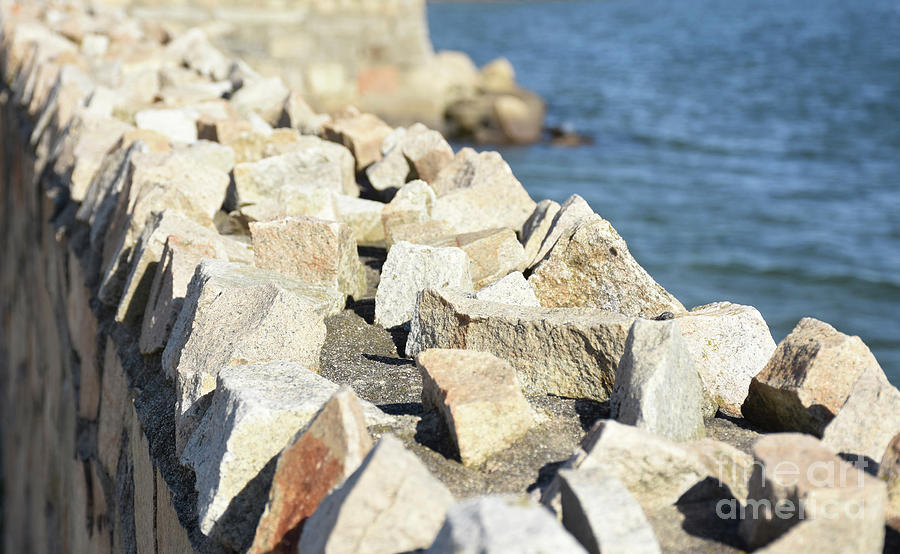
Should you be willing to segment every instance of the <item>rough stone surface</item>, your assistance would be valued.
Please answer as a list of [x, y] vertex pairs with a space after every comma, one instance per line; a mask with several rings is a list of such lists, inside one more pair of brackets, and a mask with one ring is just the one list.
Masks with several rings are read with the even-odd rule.
[[375, 115], [364, 113], [354, 113], [344, 117], [340, 117], [328, 123], [323, 126], [323, 134], [328, 139], [342, 144], [351, 150], [356, 160], [357, 171], [361, 171], [381, 158], [381, 144], [387, 134], [391, 132], [391, 128]]
[[156, 474], [157, 489], [156, 504], [156, 516], [155, 520], [156, 526], [156, 537], [157, 553], [185, 553], [193, 550], [186, 530], [180, 523], [177, 512], [173, 503], [170, 488], [157, 469]]
[[151, 354], [164, 348], [180, 311], [188, 285], [194, 274], [197, 265], [205, 258], [214, 258], [220, 256], [215, 243], [205, 239], [182, 238], [175, 235], [170, 235], [165, 238], [165, 243], [151, 283], [141, 328], [139, 347], [143, 354]]
[[[580, 195], [575, 194], [570, 197], [560, 206], [548, 203], [543, 213], [537, 207], [530, 220], [534, 229], [528, 239], [533, 244], [534, 256], [531, 262], [531, 268], [543, 260], [560, 239], [571, 235], [580, 223], [584, 222], [596, 215], [589, 205]], [[523, 239], [525, 237], [523, 228]]]
[[383, 247], [385, 242], [384, 226], [382, 220], [382, 214], [385, 204], [375, 201], [341, 195], [333, 195], [335, 218], [346, 225], [352, 230], [354, 238], [359, 246]]
[[424, 125], [416, 124], [411, 127], [405, 138], [398, 146], [409, 165], [411, 178], [420, 179], [429, 182], [435, 180], [440, 171], [454, 159], [454, 153], [449, 144], [439, 132], [427, 129]]
[[222, 368], [230, 365], [283, 360], [295, 362], [310, 368], [318, 367], [319, 354], [325, 337], [324, 314], [317, 310], [314, 302], [280, 285], [271, 272], [243, 269], [239, 266], [216, 260], [205, 260], [197, 268], [188, 288], [183, 305], [163, 354], [163, 369], [176, 383], [176, 448], [181, 452], [208, 404], [207, 394], [215, 389], [217, 375]]
[[[678, 313], [685, 311], [680, 302], [653, 280], [631, 255], [626, 244], [609, 222], [596, 215], [584, 219], [570, 234], [563, 234], [545, 257], [535, 268], [529, 279], [542, 305], [549, 307], [570, 307], [579, 306], [599, 308], [637, 317], [653, 318], [664, 312]], [[565, 213], [561, 209], [557, 219]], [[545, 241], [551, 240], [552, 232]]]
[[524, 249], [518, 240], [514, 231], [510, 229], [492, 229], [471, 233], [466, 233], [450, 238], [430, 242], [435, 246], [455, 246], [465, 251], [471, 262], [470, 267], [474, 288], [478, 290], [514, 271], [522, 271], [525, 267], [525, 256]]
[[428, 288], [459, 287], [465, 290], [473, 290], [469, 267], [469, 260], [465, 252], [456, 247], [433, 247], [401, 242], [392, 247], [384, 264], [375, 299], [375, 322], [386, 328], [407, 324], [413, 315], [416, 305], [416, 297], [419, 292]]
[[533, 554], [544, 553], [577, 554], [586, 552], [571, 535], [567, 533], [549, 511], [527, 499], [514, 496], [495, 496], [478, 497], [464, 501], [449, 509], [447, 518], [427, 553], [432, 554], [481, 553], [499, 554], [509, 552]]
[[388, 248], [394, 242], [391, 238], [395, 229], [403, 225], [427, 222], [430, 218], [431, 210], [436, 198], [435, 192], [425, 181], [415, 180], [403, 185], [389, 203], [385, 205], [382, 211], [382, 222]]
[[693, 308], [690, 312], [677, 315], [677, 320], [684, 340], [709, 394], [723, 412], [731, 416], [740, 417], [742, 404], [746, 398], [750, 382], [766, 365], [774, 352], [776, 346], [766, 322], [756, 308], [723, 302]]
[[425, 408], [438, 412], [449, 430], [462, 462], [467, 465], [478, 465], [493, 454], [508, 447], [534, 424], [532, 412], [520, 389], [515, 370], [506, 362], [489, 353], [463, 350], [441, 349], [430, 349], [419, 354], [415, 359], [423, 380], [422, 401]]
[[162, 134], [177, 142], [190, 143], [198, 141], [197, 128], [197, 120], [199, 114], [185, 109], [149, 109], [138, 112], [135, 116], [135, 120], [138, 127], [142, 129], [154, 131]]
[[155, 268], [161, 260], [166, 241], [170, 236], [185, 237], [198, 243], [206, 242], [211, 252], [205, 257], [227, 259], [227, 254], [216, 233], [173, 210], [165, 210], [149, 217], [130, 257], [130, 269], [125, 280], [124, 289], [116, 314], [116, 320], [134, 326], [141, 323], [148, 303], [154, 274], [151, 270]]
[[308, 282], [327, 286], [359, 300], [366, 291], [365, 272], [358, 256], [356, 239], [348, 226], [339, 222], [323, 220], [307, 216], [290, 216], [265, 222], [250, 222], [250, 229], [255, 255], [255, 265], [260, 268], [274, 270]]
[[682, 337], [678, 324], [673, 321], [653, 321], [638, 319], [631, 327], [622, 357], [617, 368], [615, 384], [610, 399], [611, 416], [618, 421], [641, 428], [676, 441], [681, 441], [704, 436], [705, 431], [702, 414], [703, 394], [703, 384]]
[[454, 500], [450, 492], [425, 468], [417, 457], [405, 449], [400, 441], [389, 435], [382, 437], [347, 481], [324, 500], [305, 524], [299, 546], [299, 552], [357, 552], [361, 554], [402, 552], [428, 547], [432, 542]]
[[[581, 447], [567, 463], [567, 467], [583, 470], [599, 470], [621, 482], [641, 505], [645, 513], [672, 505], [681, 499], [720, 498], [723, 494], [720, 485], [739, 491], [741, 481], [746, 482], [747, 475], [737, 470], [749, 465], [742, 454], [724, 444], [713, 450], [706, 441], [677, 443], [635, 427], [610, 420], [600, 420], [585, 438]], [[549, 505], [557, 505], [559, 501], [559, 482], [545, 491], [542, 501]]]
[[900, 391], [886, 381], [883, 375], [873, 375], [865, 371], [853, 386], [848, 398], [834, 419], [825, 427], [822, 437], [823, 444], [837, 453], [866, 456], [873, 464], [882, 459], [892, 438], [900, 431]]
[[878, 471], [878, 478], [886, 482], [888, 497], [887, 516], [888, 520], [900, 517], [900, 433], [892, 438], [885, 451], [880, 463]]
[[540, 304], [533, 290], [521, 272], [515, 271], [475, 292], [475, 298], [479, 300], [505, 304], [529, 307], [540, 307]]
[[527, 267], [531, 267], [538, 261], [536, 258], [556, 216], [560, 210], [560, 206], [557, 202], [547, 199], [539, 201], [534, 210], [524, 224], [521, 236], [524, 247]]
[[246, 83], [232, 96], [231, 101], [235, 108], [244, 115], [254, 113], [271, 125], [276, 124], [280, 118], [284, 104], [289, 94], [289, 91], [280, 77], [271, 77], [254, 79]]
[[[760, 504], [759, 512], [743, 519], [739, 531], [750, 549], [760, 548], [783, 535], [787, 543], [819, 546], [814, 551], [838, 552], [845, 551], [878, 553], [882, 551], [885, 533], [884, 526], [887, 494], [885, 484], [843, 461], [814, 437], [795, 433], [768, 435], [758, 440], [753, 446], [754, 470], [750, 478], [748, 505]], [[773, 551], [788, 552], [785, 548], [773, 545]]]
[[742, 414], [750, 421], [768, 430], [799, 431], [821, 436], [825, 426], [833, 419], [847, 400], [855, 383], [862, 375], [867, 373], [877, 379], [885, 379], [877, 361], [859, 337], [852, 337], [839, 332], [826, 323], [810, 318], [804, 318], [780, 344], [766, 366], [751, 382], [747, 398], [742, 407]]
[[559, 474], [563, 526], [592, 554], [659, 554], [661, 551], [653, 530], [640, 506], [624, 486], [614, 477], [605, 474], [601, 469], [588, 470], [562, 470]]
[[[339, 387], [313, 372], [306, 366], [288, 362], [272, 362], [266, 364], [244, 365], [225, 368], [218, 374], [216, 388], [209, 408], [185, 448], [180, 460], [196, 472], [197, 507], [201, 530], [206, 534], [214, 533], [233, 542], [232, 535], [239, 538], [251, 535], [256, 522], [246, 522], [245, 513], [261, 510], [264, 498], [248, 495], [235, 499], [274, 456], [290, 443], [293, 437], [308, 424]], [[249, 523], [254, 527], [241, 528]]]
[[476, 300], [464, 291], [450, 289], [436, 290], [428, 289], [419, 294], [405, 353], [411, 357], [428, 348], [455, 348], [490, 352], [513, 365], [526, 392], [533, 394], [552, 394], [573, 398], [588, 398], [601, 401], [607, 400], [612, 389], [617, 366], [624, 351], [626, 339], [633, 320], [618, 313], [578, 308], [552, 309], [508, 305]]
[[438, 196], [432, 210], [432, 218], [446, 225], [458, 233], [474, 232], [491, 228], [506, 227], [519, 232], [535, 207], [535, 203], [499, 154], [495, 152], [475, 153], [471, 148], [463, 148], [449, 165], [442, 170], [432, 185]]
[[80, 377], [78, 401], [79, 417], [96, 421], [98, 417], [101, 393], [100, 367], [98, 361], [97, 343], [98, 321], [90, 307], [90, 289], [86, 286], [84, 274], [80, 261], [71, 253], [68, 262], [70, 281], [70, 287], [66, 300], [66, 313], [72, 345], [78, 355], [80, 363]]
[[101, 466], [106, 473], [114, 478], [117, 473], [122, 442], [123, 426], [130, 409], [130, 397], [127, 378], [118, 357], [118, 349], [112, 339], [107, 339], [104, 358], [101, 397], [101, 406], [97, 434], [97, 442], [98, 458]]
[[236, 165], [234, 169], [234, 184], [240, 207], [268, 201], [277, 204], [289, 204], [313, 188], [323, 188], [335, 193], [342, 193], [344, 189], [344, 171], [340, 162], [333, 159], [329, 152], [323, 148], [308, 148], [262, 159], [256, 162], [249, 162]]
[[367, 430], [361, 402], [349, 388], [341, 388], [322, 408], [306, 428], [280, 453], [265, 509], [258, 524], [254, 540], [249, 552], [258, 553], [275, 551], [292, 552], [296, 550], [304, 521], [313, 514], [320, 503], [331, 490], [340, 485], [358, 467], [373, 445]]

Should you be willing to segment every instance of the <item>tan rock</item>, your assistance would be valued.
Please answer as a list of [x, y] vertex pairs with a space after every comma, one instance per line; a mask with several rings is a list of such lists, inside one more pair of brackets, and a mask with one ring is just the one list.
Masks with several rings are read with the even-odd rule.
[[531, 267], [538, 261], [536, 257], [550, 229], [556, 215], [560, 210], [560, 205], [552, 200], [546, 199], [539, 202], [523, 226], [522, 235], [522, 243], [524, 244], [527, 267]]
[[450, 163], [454, 157], [453, 150], [444, 138], [439, 132], [427, 129], [424, 125], [417, 124], [410, 127], [410, 131], [399, 146], [410, 167], [410, 178], [415, 179], [421, 179], [427, 182], [435, 180], [442, 169]]
[[89, 304], [91, 293], [85, 282], [84, 273], [80, 262], [74, 254], [70, 252], [68, 263], [70, 282], [66, 305], [66, 312], [70, 339], [80, 361], [80, 378], [78, 400], [78, 417], [90, 420], [97, 420], [101, 393], [100, 376], [100, 368], [98, 363], [97, 340], [98, 322]]
[[425, 548], [429, 546], [443, 523], [446, 512], [453, 503], [453, 496], [426, 468], [416, 456], [405, 449], [399, 440], [390, 435], [383, 436], [348, 480], [324, 500], [314, 514], [306, 521], [300, 541], [299, 552], [326, 552], [391, 553]]
[[147, 109], [139, 111], [135, 116], [135, 122], [139, 128], [154, 131], [165, 135], [175, 142], [190, 143], [197, 141], [197, 121], [199, 114], [192, 110], [180, 108], [163, 108], [161, 109]]
[[839, 332], [826, 323], [810, 318], [804, 318], [780, 344], [766, 366], [751, 382], [747, 398], [742, 407], [743, 415], [750, 421], [767, 429], [801, 431], [821, 436], [825, 427], [836, 415], [847, 400], [856, 381], [866, 373], [886, 381], [877, 361], [859, 337], [852, 337]]
[[197, 239], [180, 237], [176, 235], [168, 235], [150, 287], [143, 319], [139, 344], [142, 354], [151, 354], [162, 350], [165, 346], [182, 305], [190, 281], [194, 274], [197, 265], [205, 258], [214, 258], [221, 255], [216, 244], [201, 237]]
[[278, 126], [285, 127], [290, 127], [298, 130], [305, 135], [317, 135], [321, 133], [322, 126], [330, 121], [330, 116], [316, 113], [304, 99], [302, 94], [298, 91], [291, 91], [285, 101], [280, 121]]
[[468, 256], [462, 250], [454, 247], [433, 247], [403, 242], [399, 242], [392, 247], [382, 268], [381, 277], [375, 296], [375, 322], [386, 328], [407, 324], [415, 311], [417, 293], [428, 288], [452, 286], [468, 290], [472, 290]]
[[[581, 196], [574, 194], [567, 199], [562, 206], [556, 207], [554, 203], [546, 205], [546, 211], [542, 213], [536, 208], [530, 219], [531, 225], [535, 226], [527, 240], [531, 242], [530, 247], [535, 251], [530, 268], [533, 267], [543, 260], [560, 239], [572, 234], [578, 225], [596, 215], [589, 205]], [[525, 231], [523, 227], [523, 238], [525, 238]], [[542, 232], [543, 236], [539, 236]]]
[[71, 182], [70, 194], [73, 200], [82, 201], [87, 194], [92, 181], [100, 168], [108, 151], [115, 146], [125, 132], [132, 127], [118, 120], [107, 117], [100, 117], [85, 113], [75, 117], [68, 130], [62, 146], [61, 154], [55, 160], [54, 171], [63, 179]]
[[532, 412], [521, 391], [515, 371], [507, 362], [487, 352], [446, 349], [429, 349], [416, 356], [416, 363], [423, 380], [422, 402], [426, 408], [440, 413], [462, 460], [465, 465], [479, 465], [488, 457], [508, 447], [534, 424]]
[[389, 126], [376, 116], [368, 113], [357, 113], [347, 114], [343, 117], [339, 117], [323, 126], [323, 133], [326, 138], [344, 145], [352, 152], [356, 160], [356, 171], [361, 171], [381, 158], [381, 143], [391, 130]]
[[884, 541], [885, 508], [887, 495], [884, 483], [844, 462], [815, 438], [795, 433], [766, 435], [753, 445], [754, 468], [749, 485], [748, 512], [740, 523], [740, 534], [751, 549], [761, 548], [782, 536], [786, 545], [773, 544], [770, 552], [787, 552], [787, 544], [811, 546], [810, 539], [816, 544], [815, 552], [881, 552]]
[[473, 232], [490, 228], [507, 227], [519, 232], [535, 208], [535, 204], [501, 156], [495, 152], [477, 153], [469, 148], [463, 148], [449, 165], [444, 167], [432, 184], [438, 196], [431, 213], [432, 218], [448, 225], [458, 233]]
[[549, 307], [571, 307], [580, 306], [598, 308], [637, 317], [654, 318], [665, 311], [677, 313], [685, 311], [680, 302], [653, 280], [631, 255], [626, 244], [609, 222], [598, 216], [594, 215], [577, 226], [571, 235], [563, 235], [543, 260], [535, 268], [529, 279], [542, 305]]
[[750, 382], [768, 362], [776, 346], [766, 322], [754, 307], [720, 302], [695, 308], [676, 317], [685, 343], [702, 378], [706, 389], [721, 411], [733, 417], [740, 417], [742, 405], [747, 396]]
[[878, 473], [878, 478], [886, 482], [888, 498], [887, 512], [886, 516], [888, 520], [900, 517], [900, 433], [892, 438], [880, 462]]
[[280, 77], [270, 77], [253, 79], [245, 82], [231, 97], [232, 104], [244, 117], [254, 113], [271, 125], [275, 125], [280, 118], [285, 101], [288, 97], [290, 92]]
[[129, 263], [130, 267], [124, 286], [124, 290], [114, 319], [130, 326], [140, 325], [144, 318], [145, 309], [149, 300], [154, 273], [147, 271], [157, 266], [162, 256], [166, 241], [171, 236], [192, 238], [197, 242], [206, 242], [212, 252], [205, 257], [227, 259], [227, 255], [215, 232], [191, 220], [175, 210], [163, 210], [162, 212], [151, 214], [135, 244]]
[[[271, 363], [226, 367], [218, 375], [214, 394], [208, 411], [186, 445], [180, 461], [196, 472], [197, 508], [201, 532], [224, 541], [233, 548], [243, 550], [250, 541], [256, 522], [247, 521], [246, 512], [260, 508], [265, 501], [263, 489], [251, 494], [245, 488], [273, 457], [290, 444], [297, 433], [307, 426], [338, 390], [338, 386], [303, 365], [287, 362]], [[381, 414], [378, 409], [367, 403], [367, 412]], [[357, 460], [364, 454], [356, 453]]]
[[180, 454], [209, 404], [208, 394], [215, 389], [216, 377], [221, 369], [230, 365], [285, 360], [296, 362], [310, 368], [317, 368], [321, 349], [325, 336], [324, 316], [334, 310], [329, 297], [316, 296], [321, 290], [276, 273], [215, 260], [204, 260], [198, 267], [188, 287], [184, 302], [163, 354], [162, 365], [167, 375], [176, 382], [176, 449]]
[[328, 493], [343, 482], [359, 465], [372, 446], [372, 440], [368, 433], [360, 401], [349, 388], [342, 388], [325, 404], [305, 430], [298, 434], [279, 456], [266, 506], [258, 524], [254, 540], [249, 552], [258, 553], [277, 551], [288, 552], [295, 551], [305, 520], [312, 515]]
[[508, 305], [476, 300], [463, 291], [449, 289], [425, 290], [418, 297], [405, 352], [410, 358], [429, 348], [454, 348], [490, 352], [513, 365], [526, 392], [534, 394], [553, 394], [574, 398], [590, 398], [602, 401], [607, 400], [615, 379], [616, 368], [624, 351], [627, 336], [634, 319], [616, 313], [590, 309], [552, 309]]
[[187, 532], [180, 522], [172, 500], [172, 494], [165, 480], [157, 468], [156, 473], [156, 502], [155, 533], [158, 553], [182, 553], [191, 552], [193, 548], [189, 540]]
[[454, 246], [462, 249], [470, 257], [470, 270], [474, 287], [477, 290], [486, 286], [514, 271], [522, 271], [525, 267], [525, 252], [514, 231], [510, 229], [493, 229], [471, 233], [462, 234], [451, 238], [429, 242], [435, 246]]
[[335, 219], [347, 225], [351, 230], [359, 246], [383, 247], [385, 242], [384, 227], [382, 221], [382, 214], [385, 204], [376, 201], [342, 195], [333, 195]]
[[541, 307], [533, 290], [521, 272], [515, 271], [481, 289], [475, 293], [475, 299], [480, 300], [512, 305], [532, 307]]
[[136, 550], [138, 554], [153, 554], [157, 551], [154, 546], [155, 542], [154, 516], [155, 508], [154, 504], [156, 481], [155, 467], [150, 454], [150, 446], [132, 402], [129, 402], [128, 410], [131, 423], [129, 431], [129, 441], [133, 472], [133, 510], [135, 526], [135, 536]]
[[342, 223], [305, 216], [290, 216], [270, 221], [249, 223], [255, 254], [256, 267], [278, 271], [311, 283], [325, 285], [359, 300], [366, 291], [365, 271], [358, 257], [356, 240], [350, 228]]
[[885, 380], [883, 374], [868, 371], [863, 373], [853, 386], [848, 398], [834, 419], [825, 427], [822, 437], [823, 444], [839, 454], [850, 454], [865, 457], [873, 464], [882, 459], [892, 438], [900, 431], [900, 391]]
[[382, 221], [385, 235], [389, 246], [395, 242], [391, 240], [395, 229], [403, 224], [422, 223], [429, 221], [432, 208], [436, 198], [434, 191], [428, 184], [420, 180], [414, 180], [401, 187], [394, 197], [382, 210]]

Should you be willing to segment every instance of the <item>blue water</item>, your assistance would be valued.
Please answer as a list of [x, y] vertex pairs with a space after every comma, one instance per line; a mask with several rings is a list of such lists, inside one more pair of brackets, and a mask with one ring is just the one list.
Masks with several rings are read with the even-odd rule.
[[617, 228], [640, 263], [688, 307], [724, 299], [758, 307], [779, 342], [804, 315], [823, 319], [845, 333], [859, 335], [868, 344], [893, 382], [900, 385], [900, 4], [896, 0], [615, 0], [502, 3], [445, 3], [428, 5], [431, 35], [436, 48], [463, 50], [480, 65], [502, 54], [512, 61], [519, 81], [547, 98], [550, 124], [566, 123], [597, 138], [594, 145], [564, 149], [547, 145], [500, 149], [532, 196], [560, 201], [577, 192]]

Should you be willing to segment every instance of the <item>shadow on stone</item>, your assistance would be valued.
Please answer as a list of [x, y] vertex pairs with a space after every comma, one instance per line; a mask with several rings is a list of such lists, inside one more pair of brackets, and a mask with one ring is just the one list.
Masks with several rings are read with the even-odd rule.
[[841, 459], [860, 470], [864, 471], [874, 477], [878, 477], [878, 471], [880, 466], [880, 462], [876, 461], [869, 457], [864, 455], [856, 454], [846, 452], [837, 453]]
[[[741, 504], [734, 496], [729, 487], [713, 477], [708, 477], [696, 484], [682, 495], [674, 505], [683, 518], [681, 527], [687, 534], [697, 537], [722, 543], [734, 548], [743, 549], [743, 542], [738, 533], [738, 529], [740, 520], [738, 515]], [[728, 513], [734, 517], [721, 517], [717, 509], [720, 502], [725, 502], [734, 507], [734, 511]]]
[[591, 429], [593, 425], [597, 420], [609, 418], [610, 412], [609, 401], [600, 402], [595, 400], [586, 399], [576, 399], [574, 405], [575, 411], [579, 418], [582, 429], [586, 431]]
[[280, 453], [272, 457], [264, 467], [231, 501], [227, 509], [216, 523], [210, 535], [228, 547], [240, 552], [246, 551], [252, 543], [257, 525], [264, 510]]
[[368, 360], [378, 362], [386, 365], [395, 366], [406, 366], [410, 365], [410, 360], [408, 359], [369, 354], [363, 354], [363, 357]]
[[457, 449], [453, 443], [448, 430], [438, 414], [434, 412], [424, 412], [416, 427], [414, 438], [416, 442], [440, 454], [446, 458], [457, 461], [461, 461]]
[[378, 408], [387, 414], [392, 415], [405, 415], [420, 416], [423, 414], [424, 410], [422, 403], [416, 402], [409, 402], [405, 403], [389, 403], [376, 405]]
[[533, 483], [527, 487], [526, 492], [530, 493], [536, 490], [544, 490], [548, 487], [555, 477], [560, 469], [563, 468], [568, 460], [562, 460], [560, 461], [550, 462], [541, 467], [538, 471], [538, 476], [534, 483]]

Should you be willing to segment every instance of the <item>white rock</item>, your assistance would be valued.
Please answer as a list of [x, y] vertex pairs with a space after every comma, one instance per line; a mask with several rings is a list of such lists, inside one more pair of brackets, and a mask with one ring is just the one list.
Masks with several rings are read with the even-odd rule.
[[190, 110], [180, 109], [146, 109], [135, 114], [135, 122], [139, 128], [151, 130], [164, 134], [172, 140], [177, 142], [190, 143], [198, 141], [196, 122], [199, 114]]
[[386, 328], [393, 327], [407, 323], [414, 313], [418, 292], [429, 288], [458, 287], [464, 290], [473, 290], [472, 283], [469, 271], [469, 260], [465, 252], [458, 248], [450, 247], [438, 248], [401, 242], [392, 247], [382, 269], [381, 278], [376, 294], [375, 311], [375, 322]]
[[480, 300], [494, 302], [503, 304], [532, 307], [540, 307], [540, 304], [533, 290], [521, 272], [515, 271], [496, 281], [488, 285], [475, 293], [475, 299]]

